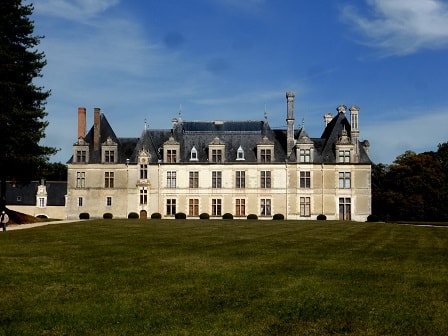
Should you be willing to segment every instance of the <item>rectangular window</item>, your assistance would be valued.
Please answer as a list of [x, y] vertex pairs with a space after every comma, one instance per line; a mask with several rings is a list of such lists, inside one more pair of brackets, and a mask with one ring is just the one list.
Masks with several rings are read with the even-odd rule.
[[212, 199], [212, 216], [221, 216], [222, 214], [222, 200], [220, 199]]
[[339, 198], [339, 220], [351, 220], [351, 199], [349, 198]]
[[299, 162], [303, 163], [307, 163], [311, 162], [311, 150], [309, 149], [300, 149], [299, 154]]
[[146, 205], [147, 203], [147, 189], [140, 189], [140, 205]]
[[235, 212], [235, 216], [244, 216], [246, 215], [245, 210], [245, 199], [236, 199], [235, 202], [235, 207], [236, 205]]
[[41, 197], [39, 197], [38, 200], [38, 207], [40, 208], [44, 208], [45, 206], [45, 198]]
[[261, 216], [270, 216], [271, 214], [271, 199], [261, 199], [260, 204], [260, 212]]
[[245, 188], [245, 171], [236, 171], [236, 180], [235, 187], [238, 188]]
[[168, 171], [167, 174], [167, 188], [176, 188], [176, 172], [174, 171]]
[[169, 216], [174, 216], [176, 213], [176, 199], [167, 199], [166, 204], [166, 215]]
[[218, 163], [222, 162], [222, 150], [220, 149], [212, 149], [212, 162]]
[[348, 150], [339, 150], [339, 163], [350, 163], [350, 151]]
[[167, 161], [165, 162], [170, 163], [176, 163], [177, 157], [177, 151], [175, 150], [167, 150]]
[[199, 214], [199, 199], [189, 199], [189, 216], [198, 216]]
[[260, 158], [261, 162], [271, 163], [271, 149], [261, 149], [260, 154]]
[[105, 172], [105, 188], [114, 188], [114, 172]]
[[86, 151], [84, 150], [77, 150], [76, 153], [76, 162], [81, 163], [85, 163], [86, 161]]
[[199, 172], [197, 171], [192, 171], [194, 172], [189, 172], [189, 188], [198, 188], [199, 186]]
[[342, 189], [350, 189], [351, 187], [351, 173], [349, 172], [340, 172], [339, 175], [339, 188]]
[[260, 187], [263, 188], [271, 188], [271, 172], [269, 171], [261, 171], [260, 182]]
[[147, 164], [140, 164], [140, 179], [147, 179], [148, 177], [148, 168]]
[[213, 171], [212, 174], [212, 188], [222, 188], [222, 172], [220, 171]]
[[112, 207], [112, 197], [108, 196], [107, 198], [106, 196], [106, 206], [110, 207], [111, 205]]
[[82, 207], [83, 205], [83, 197], [78, 197], [78, 207]]
[[115, 151], [113, 150], [105, 150], [105, 162], [108, 163], [114, 163], [115, 161]]
[[311, 187], [311, 183], [310, 172], [308, 171], [301, 171], [300, 174], [300, 188], [309, 188]]
[[85, 172], [77, 172], [76, 184], [76, 188], [85, 188]]
[[303, 217], [310, 217], [311, 215], [311, 210], [310, 197], [300, 197], [300, 216]]

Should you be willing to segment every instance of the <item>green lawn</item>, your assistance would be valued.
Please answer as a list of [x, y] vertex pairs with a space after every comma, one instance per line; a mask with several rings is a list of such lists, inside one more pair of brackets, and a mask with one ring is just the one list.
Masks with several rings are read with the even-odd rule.
[[313, 335], [448, 335], [448, 228], [364, 223], [323, 221], [151, 220], [95, 220], [77, 223], [56, 225], [0, 233], [0, 335]]

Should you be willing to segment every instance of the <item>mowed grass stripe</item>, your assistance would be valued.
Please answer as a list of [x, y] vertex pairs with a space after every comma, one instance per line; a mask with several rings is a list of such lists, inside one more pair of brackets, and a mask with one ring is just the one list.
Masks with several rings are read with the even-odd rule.
[[0, 280], [3, 285], [0, 301], [0, 335], [294, 335], [448, 335], [448, 228], [417, 227], [397, 225], [330, 221], [147, 220], [95, 220], [90, 221], [7, 232], [1, 236]]

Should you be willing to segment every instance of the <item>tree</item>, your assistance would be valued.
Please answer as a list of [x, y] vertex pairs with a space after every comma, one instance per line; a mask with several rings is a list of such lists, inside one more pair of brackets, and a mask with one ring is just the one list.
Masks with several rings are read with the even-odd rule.
[[34, 9], [32, 5], [22, 5], [21, 0], [1, 0], [0, 5], [0, 57], [1, 61], [0, 70], [0, 128], [1, 132], [0, 151], [0, 170], [1, 188], [0, 197], [4, 201], [6, 180], [26, 181], [36, 177], [38, 167], [48, 162], [49, 156], [55, 153], [57, 149], [40, 145], [40, 140], [45, 137], [45, 129], [48, 124], [44, 119], [47, 114], [44, 107], [50, 92], [36, 85], [35, 79], [41, 76], [41, 72], [46, 63], [44, 53], [37, 51], [36, 46], [40, 43], [41, 36], [33, 36], [34, 24], [29, 18]]
[[417, 154], [411, 151], [408, 151], [397, 157], [393, 164], [388, 166], [380, 165], [374, 165], [372, 172], [372, 204], [373, 212], [376, 216], [385, 220], [412, 220], [416, 221], [425, 220], [431, 220], [435, 221], [446, 220], [446, 191], [444, 187], [447, 185], [447, 176], [443, 169], [441, 163], [437, 158], [436, 153], [432, 152]]

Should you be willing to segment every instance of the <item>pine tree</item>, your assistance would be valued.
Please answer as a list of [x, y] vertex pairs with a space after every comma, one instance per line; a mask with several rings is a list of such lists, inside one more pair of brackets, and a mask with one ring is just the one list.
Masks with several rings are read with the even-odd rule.
[[34, 23], [29, 19], [34, 9], [32, 5], [23, 5], [21, 0], [1, 0], [0, 5], [0, 140], [0, 162], [1, 196], [2, 204], [4, 201], [6, 180], [26, 181], [36, 177], [37, 168], [48, 161], [50, 155], [56, 152], [55, 148], [40, 145], [40, 140], [45, 137], [45, 129], [48, 124], [44, 119], [47, 114], [44, 107], [50, 92], [36, 85], [35, 79], [41, 76], [41, 72], [46, 63], [44, 53], [35, 49], [42, 37], [33, 35], [34, 31]]

